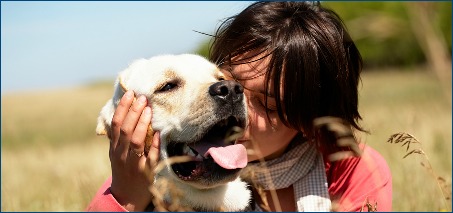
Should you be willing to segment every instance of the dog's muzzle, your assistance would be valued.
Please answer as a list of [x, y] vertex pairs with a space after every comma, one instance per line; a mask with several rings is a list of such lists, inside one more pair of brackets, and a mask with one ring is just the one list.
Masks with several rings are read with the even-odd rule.
[[183, 181], [195, 181], [200, 184], [208, 186], [216, 183], [234, 180], [237, 176], [240, 170], [247, 165], [247, 153], [245, 147], [241, 144], [234, 144], [236, 139], [240, 137], [242, 132], [246, 125], [246, 107], [244, 101], [243, 87], [238, 83], [234, 81], [221, 81], [213, 84], [209, 88], [209, 93], [211, 97], [216, 103], [216, 116], [218, 120], [214, 125], [210, 127], [201, 140], [194, 142], [190, 142], [168, 143], [167, 150], [169, 157], [176, 156], [190, 156], [193, 160], [188, 162], [172, 164], [172, 168], [175, 174]]

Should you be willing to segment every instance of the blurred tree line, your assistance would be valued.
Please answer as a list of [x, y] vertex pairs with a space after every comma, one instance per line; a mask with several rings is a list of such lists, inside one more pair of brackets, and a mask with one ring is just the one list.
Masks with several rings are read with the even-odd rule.
[[[429, 63], [437, 57], [445, 57], [450, 63], [451, 69], [451, 30], [452, 20], [451, 16], [452, 6], [451, 2], [407, 2], [403, 1], [365, 2], [333, 2], [322, 2], [323, 5], [336, 11], [343, 20], [351, 35], [362, 55], [366, 68], [381, 67], [404, 66], [410, 66]], [[210, 39], [207, 39], [195, 52], [201, 55], [208, 56], [209, 51]], [[432, 46], [433, 41], [437, 46]]]

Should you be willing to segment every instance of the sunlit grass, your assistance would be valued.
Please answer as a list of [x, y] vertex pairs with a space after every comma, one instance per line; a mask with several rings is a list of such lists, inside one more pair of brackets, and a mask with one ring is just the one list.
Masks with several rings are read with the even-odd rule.
[[[19, 94], [2, 95], [2, 163], [1, 186], [2, 192], [1, 211], [83, 211], [102, 183], [110, 174], [110, 164], [108, 158], [108, 139], [94, 134], [97, 116], [101, 108], [113, 92], [112, 83], [102, 83], [85, 87], [55, 91], [41, 91]], [[452, 117], [451, 108], [435, 78], [428, 72], [367, 72], [363, 73], [360, 94], [360, 110], [364, 119], [362, 124], [372, 135], [361, 135], [362, 140], [379, 151], [387, 159], [393, 175], [393, 211], [437, 211], [444, 210], [442, 195], [432, 177], [420, 164], [421, 159], [414, 156], [403, 157], [406, 153], [404, 147], [386, 142], [391, 135], [398, 132], [406, 132], [415, 136], [423, 144], [424, 150], [430, 157], [430, 161], [437, 174], [451, 184], [452, 166]]]
[[96, 119], [101, 108], [106, 102], [108, 98], [113, 92], [113, 80], [109, 85], [105, 84], [104, 86], [92, 85], [80, 88], [56, 90], [52, 91], [36, 91], [28, 93], [8, 94], [2, 96], [2, 148], [21, 148], [33, 145], [52, 144], [57, 146], [75, 142], [80, 143], [90, 140], [93, 136], [96, 123]]
[[406, 132], [416, 136], [430, 157], [433, 168], [439, 176], [444, 177], [451, 185], [452, 169], [452, 116], [451, 107], [442, 92], [442, 88], [437, 82], [435, 77], [428, 72], [386, 72], [373, 72], [364, 74], [360, 100], [360, 110], [364, 119], [363, 123], [366, 129], [371, 130], [371, 135], [362, 136], [364, 140], [371, 146], [378, 150], [385, 158], [389, 164], [393, 177], [393, 211], [436, 211], [445, 210], [442, 194], [436, 184], [436, 180], [419, 164], [423, 160], [416, 156], [403, 157], [406, 153], [405, 147], [385, 143], [392, 134], [399, 132]]
[[92, 140], [87, 143], [69, 144], [60, 147], [40, 146], [18, 150], [2, 149], [2, 187], [2, 211], [83, 211], [102, 183], [110, 174], [110, 169], [108, 157], [108, 142], [101, 140]]

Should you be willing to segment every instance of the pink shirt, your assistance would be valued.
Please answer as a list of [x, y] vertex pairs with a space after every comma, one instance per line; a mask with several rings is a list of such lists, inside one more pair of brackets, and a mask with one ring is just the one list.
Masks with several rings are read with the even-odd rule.
[[[390, 170], [385, 160], [380, 154], [370, 147], [362, 144], [359, 146], [363, 151], [362, 156], [347, 159], [334, 162], [329, 162], [325, 161], [327, 180], [329, 184], [328, 190], [332, 201], [332, 206], [335, 211], [371, 211], [376, 205], [376, 211], [383, 212], [392, 211], [392, 179]], [[369, 210], [367, 207], [367, 202], [372, 205]]]
[[93, 199], [86, 209], [85, 211], [96, 212], [127, 212], [127, 210], [122, 206], [118, 203], [111, 193], [110, 188], [112, 180], [111, 176], [107, 180], [96, 193]]
[[[367, 202], [373, 207], [377, 204], [377, 211], [391, 211], [392, 205], [392, 182], [390, 169], [382, 156], [370, 147], [362, 145], [363, 153], [360, 159], [356, 157], [334, 162], [325, 162], [327, 178], [329, 185], [328, 189], [332, 202], [334, 210], [339, 211], [368, 211]], [[112, 195], [110, 191], [111, 176], [101, 187], [85, 211], [115, 212], [117, 211], [123, 212], [128, 211], [120, 205]]]

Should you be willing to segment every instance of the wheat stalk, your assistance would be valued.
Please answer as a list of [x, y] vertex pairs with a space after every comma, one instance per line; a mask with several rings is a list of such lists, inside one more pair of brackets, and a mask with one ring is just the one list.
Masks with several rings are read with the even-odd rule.
[[[149, 188], [149, 189], [153, 196], [152, 202], [154, 206], [154, 211], [168, 211], [172, 212], [181, 211], [194, 211], [192, 208], [185, 207], [180, 204], [180, 198], [184, 196], [181, 190], [180, 190], [170, 181], [167, 178], [163, 177], [156, 179], [155, 175], [157, 174], [168, 165], [176, 163], [181, 163], [186, 162], [192, 160], [192, 158], [188, 156], [176, 156], [163, 160], [159, 161], [156, 166], [149, 164], [145, 167], [146, 174], [153, 184]], [[168, 194], [172, 198], [171, 203], [167, 203], [163, 200], [166, 194]]]
[[325, 127], [327, 130], [335, 135], [336, 143], [338, 147], [346, 147], [350, 149], [350, 151], [338, 151], [329, 155], [328, 160], [333, 162], [334, 161], [345, 159], [349, 157], [357, 157], [361, 155], [362, 151], [359, 147], [351, 128], [343, 119], [335, 117], [325, 116], [326, 117], [321, 117], [314, 119], [313, 124], [316, 129], [320, 129]]
[[[321, 128], [326, 127], [326, 129], [335, 135], [336, 144], [340, 147], [348, 147], [350, 151], [343, 151], [334, 153], [329, 156], [329, 160], [335, 161], [347, 158], [353, 156], [360, 156], [362, 152], [358, 146], [351, 128], [342, 119], [333, 117], [321, 117], [314, 120], [314, 124], [315, 128]], [[154, 183], [150, 186], [150, 190], [153, 195], [153, 203], [156, 211], [194, 211], [190, 209], [183, 208], [180, 204], [180, 197], [184, 195], [169, 181], [164, 178], [160, 178], [157, 180], [153, 179]], [[256, 191], [262, 202], [261, 208], [265, 211], [271, 211], [268, 200], [264, 189], [255, 181], [257, 172], [263, 173], [267, 178], [271, 178], [270, 174], [265, 165], [264, 157], [255, 141], [251, 139], [253, 148], [247, 150], [248, 154], [257, 156], [261, 165], [259, 169], [255, 167], [248, 166], [241, 172], [241, 177], [248, 180], [248, 181]], [[186, 162], [191, 160], [191, 158], [187, 156], [177, 156], [161, 161], [151, 171], [152, 165], [147, 166], [147, 173], [150, 178], [170, 164]], [[276, 211], [281, 212], [282, 210], [276, 191], [272, 188], [269, 192], [271, 196], [271, 200]], [[233, 141], [242, 133], [242, 129], [233, 129], [226, 134], [226, 141]], [[164, 201], [164, 197], [166, 193], [169, 193], [172, 198], [172, 203], [167, 205]], [[371, 204], [367, 203], [369, 210], [373, 209]], [[377, 203], [374, 207], [376, 208]]]
[[[445, 179], [437, 175], [432, 166], [429, 159], [428, 155], [423, 150], [421, 142], [417, 140], [414, 136], [408, 133], [402, 132], [391, 135], [387, 142], [394, 144], [403, 144], [400, 146], [406, 146], [406, 153], [403, 157], [403, 159], [411, 155], [418, 154], [422, 156], [426, 159], [427, 164], [420, 162], [421, 166], [425, 168], [431, 175], [436, 181], [437, 185], [443, 196], [443, 200], [445, 207], [451, 211], [451, 207], [447, 204], [447, 200], [451, 200], [452, 193], [450, 187], [451, 189], [451, 184], [447, 184]], [[420, 147], [410, 150], [411, 145], [416, 145]]]

